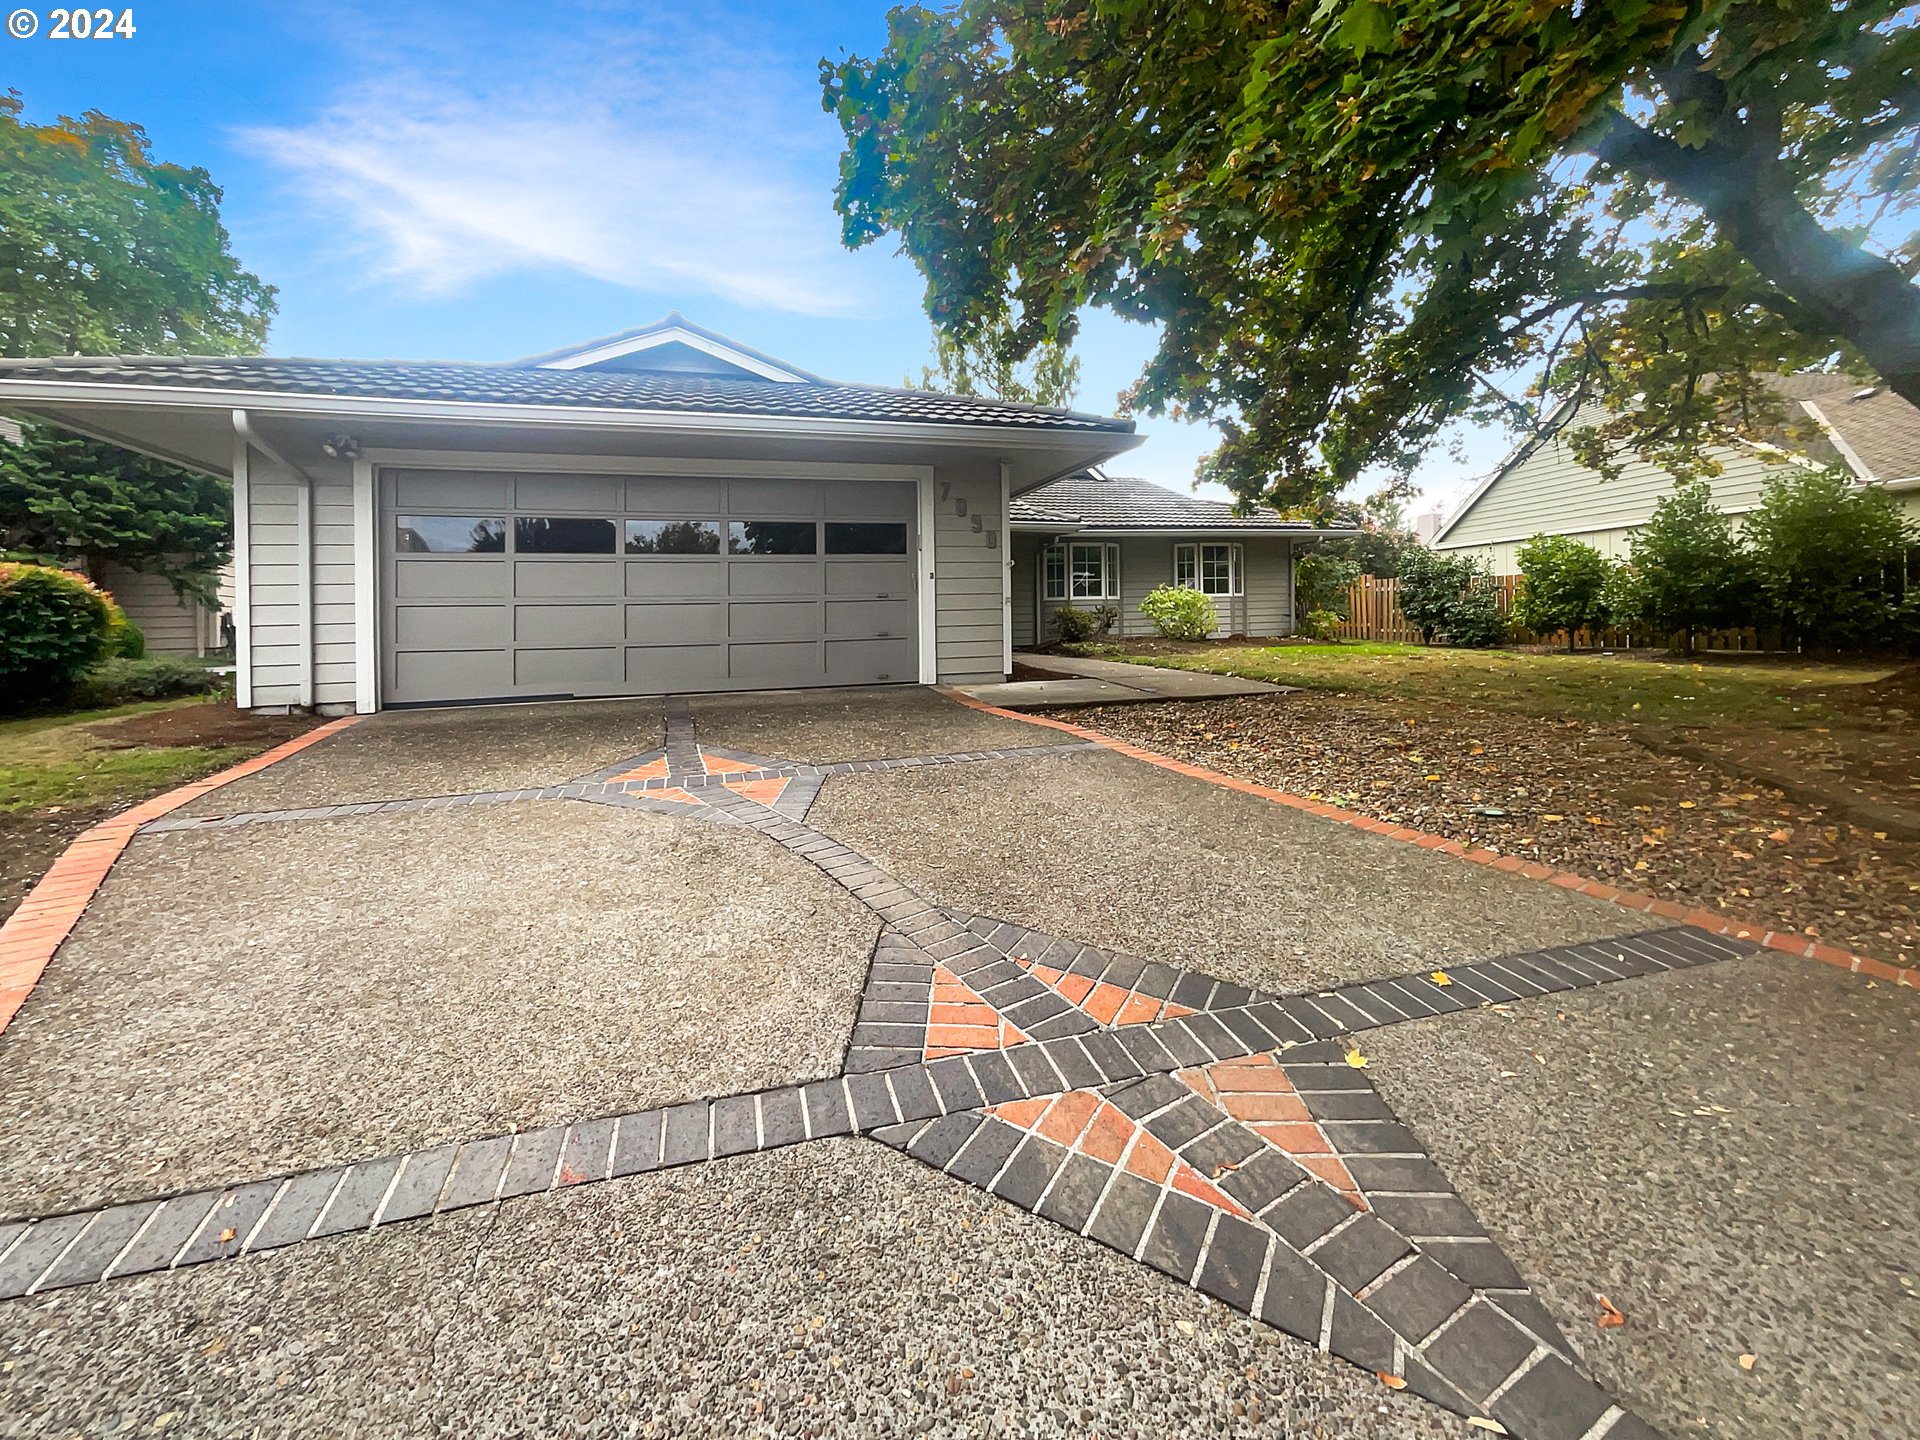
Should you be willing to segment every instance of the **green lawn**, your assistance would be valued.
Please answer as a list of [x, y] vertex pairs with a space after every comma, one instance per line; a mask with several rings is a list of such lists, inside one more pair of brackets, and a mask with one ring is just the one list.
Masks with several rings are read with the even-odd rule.
[[218, 769], [258, 750], [259, 746], [140, 746], [117, 748], [88, 731], [90, 726], [181, 706], [208, 703], [205, 695], [176, 700], [145, 702], [80, 713], [0, 720], [0, 815], [55, 807], [98, 806], [133, 800]]
[[1638, 656], [1467, 650], [1372, 642], [1282, 645], [1179, 645], [1168, 642], [1133, 641], [1073, 647], [1080, 653], [1101, 658], [1243, 676], [1281, 684], [1404, 699], [1430, 699], [1531, 715], [1660, 724], [1759, 723], [1782, 727], [1818, 727], [1835, 715], [1821, 693], [1836, 687], [1865, 684], [1890, 674], [1892, 667], [1806, 661], [1784, 656], [1702, 656], [1692, 661]]

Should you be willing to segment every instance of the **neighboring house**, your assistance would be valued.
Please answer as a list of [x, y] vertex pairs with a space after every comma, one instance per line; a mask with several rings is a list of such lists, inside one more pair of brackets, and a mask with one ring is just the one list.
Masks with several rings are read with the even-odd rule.
[[1011, 498], [1136, 446], [1132, 420], [923, 392], [831, 383], [674, 317], [653, 325], [509, 364], [182, 357], [0, 360], [0, 407], [232, 479], [236, 509], [234, 619], [239, 704], [367, 712], [389, 705], [1002, 678], [1011, 667]]
[[[232, 581], [231, 564], [215, 578], [214, 589], [222, 604], [212, 609], [191, 599], [182, 599], [163, 577], [108, 564], [90, 578], [109, 592], [145, 638], [148, 654], [202, 655], [225, 647], [223, 617], [230, 604]], [[0, 444], [20, 444], [24, 436], [19, 423], [0, 416]]]
[[214, 579], [214, 593], [224, 601], [220, 608], [210, 608], [191, 597], [182, 598], [164, 576], [127, 569], [108, 563], [92, 578], [108, 592], [142, 633], [148, 655], [203, 655], [223, 649], [227, 643], [223, 625], [232, 585], [232, 566], [224, 567]]
[[[1433, 537], [1433, 548], [1484, 555], [1496, 574], [1518, 573], [1517, 548], [1537, 532], [1568, 535], [1591, 544], [1613, 558], [1626, 558], [1631, 533], [1649, 518], [1656, 502], [1675, 488], [1670, 473], [1633, 458], [1618, 478], [1608, 479], [1575, 461], [1562, 432], [1606, 420], [1608, 414], [1595, 405], [1562, 415], [1551, 435], [1528, 442], [1480, 485]], [[1920, 521], [1920, 411], [1890, 391], [1842, 376], [1801, 374], [1778, 381], [1790, 412], [1798, 411], [1819, 427], [1821, 437], [1796, 444], [1800, 459], [1783, 461], [1766, 447], [1744, 443], [1714, 447], [1710, 452], [1723, 469], [1709, 480], [1718, 509], [1738, 517], [1757, 507], [1767, 483], [1782, 473], [1783, 464], [1843, 462], [1862, 484], [1880, 485], [1894, 493], [1905, 510]]]
[[1119, 614], [1112, 633], [1123, 636], [1154, 635], [1157, 630], [1138, 608], [1149, 591], [1171, 584], [1193, 587], [1212, 598], [1218, 622], [1214, 635], [1280, 636], [1294, 632], [1293, 565], [1297, 543], [1324, 536], [1355, 533], [1283, 520], [1271, 512], [1241, 516], [1227, 503], [1185, 494], [1136, 478], [1112, 476], [1091, 468], [1015, 494], [1013, 502], [1013, 644], [1026, 648], [1055, 638], [1053, 612], [1066, 606], [1092, 611], [1111, 605]]

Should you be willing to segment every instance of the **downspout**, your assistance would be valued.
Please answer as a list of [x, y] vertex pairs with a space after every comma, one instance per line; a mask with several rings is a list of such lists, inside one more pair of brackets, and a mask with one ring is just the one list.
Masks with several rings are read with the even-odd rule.
[[[295, 534], [296, 593], [299, 597], [296, 612], [296, 645], [298, 657], [297, 703], [301, 709], [312, 710], [315, 704], [315, 684], [312, 555], [314, 484], [313, 477], [283, 454], [252, 427], [246, 410], [235, 408], [232, 413], [234, 429], [243, 451], [250, 447], [281, 465], [296, 477]], [[252, 518], [249, 506], [246, 526], [250, 532]], [[248, 648], [250, 659], [251, 639], [249, 635]]]

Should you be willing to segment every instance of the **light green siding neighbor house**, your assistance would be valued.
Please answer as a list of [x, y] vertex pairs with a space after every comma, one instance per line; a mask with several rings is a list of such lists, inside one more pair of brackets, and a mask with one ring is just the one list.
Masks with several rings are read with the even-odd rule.
[[[1626, 558], [1631, 534], [1650, 517], [1655, 504], [1676, 486], [1670, 473], [1638, 460], [1629, 461], [1620, 477], [1609, 479], [1577, 462], [1565, 437], [1568, 432], [1608, 418], [1598, 406], [1584, 406], [1560, 417], [1553, 433], [1527, 443], [1471, 493], [1433, 537], [1435, 550], [1473, 552], [1486, 558], [1495, 574], [1518, 573], [1518, 547], [1538, 532], [1565, 535], [1590, 543], [1611, 558]], [[1732, 444], [1711, 451], [1722, 470], [1710, 482], [1718, 508], [1737, 517], [1757, 507], [1766, 484], [1787, 465], [1845, 463], [1860, 483], [1884, 486], [1920, 522], [1920, 411], [1889, 391], [1843, 376], [1794, 376], [1782, 381], [1789, 409], [1803, 411], [1824, 437], [1802, 447], [1804, 454], [1792, 459], [1758, 445]]]

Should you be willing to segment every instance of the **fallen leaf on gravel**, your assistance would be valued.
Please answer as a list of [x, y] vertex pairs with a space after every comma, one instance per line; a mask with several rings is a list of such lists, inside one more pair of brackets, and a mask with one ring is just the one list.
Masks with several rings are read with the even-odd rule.
[[1376, 1375], [1381, 1383], [1391, 1389], [1400, 1390], [1407, 1388], [1407, 1382], [1403, 1377], [1383, 1371], [1377, 1371]]
[[1184, 1336], [1192, 1336], [1195, 1332], [1195, 1324], [1191, 1321], [1182, 1319], [1175, 1322], [1176, 1329]]
[[1595, 1299], [1602, 1311], [1596, 1322], [1598, 1329], [1617, 1328], [1625, 1325], [1627, 1317], [1610, 1300], [1605, 1294], [1596, 1294]]
[[231, 1226], [220, 1231], [217, 1238], [219, 1243], [228, 1243], [234, 1240], [237, 1236], [237, 1230]]
[[1757, 1362], [1757, 1357], [1750, 1353], [1742, 1353], [1738, 1358], [1739, 1367], [1745, 1371], [1753, 1371]]
[[1369, 1061], [1357, 1047], [1347, 1051], [1345, 1056], [1346, 1062], [1350, 1067], [1357, 1069], [1367, 1068]]
[[1451, 977], [1444, 970], [1436, 970], [1430, 974], [1429, 978], [1434, 985], [1445, 987], [1454, 983]]
[[1499, 1072], [1499, 1078], [1519, 1078], [1520, 1072], [1508, 1070], [1503, 1070]]
[[1501, 1423], [1488, 1417], [1472, 1416], [1467, 1419], [1466, 1424], [1471, 1428], [1477, 1428], [1498, 1435], [1506, 1435], [1510, 1433]]
[[1788, 829], [1779, 829], [1769, 834], [1767, 838], [1772, 841], [1782, 843], [1789, 841], [1792, 837], [1792, 831]]
[[1678, 808], [1689, 809], [1696, 808], [1696, 802], [1690, 801], [1681, 801]]
[[1559, 822], [1564, 821], [1566, 817], [1561, 814], [1544, 814], [1539, 817], [1542, 821], [1549, 822]]

